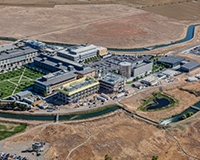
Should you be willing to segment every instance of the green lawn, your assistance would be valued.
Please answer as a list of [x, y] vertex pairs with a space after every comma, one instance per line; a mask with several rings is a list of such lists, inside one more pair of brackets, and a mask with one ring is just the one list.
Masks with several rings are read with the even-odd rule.
[[132, 84], [134, 82], [132, 81], [127, 81], [126, 84]]
[[18, 83], [18, 82], [20, 78], [20, 76], [17, 76], [9, 80], [12, 82], [17, 83]]
[[[10, 96], [13, 93], [14, 89], [16, 88], [15, 92], [16, 93], [21, 91], [25, 88], [29, 87], [34, 84], [34, 81], [35, 79], [40, 77], [44, 75], [39, 71], [32, 70], [28, 68], [26, 68], [26, 70], [23, 66], [23, 68], [18, 70], [12, 71], [6, 73], [0, 74], [0, 99]], [[19, 80], [22, 73], [23, 73], [24, 69], [25, 69], [24, 75], [23, 76], [19, 84], [18, 83]], [[17, 84], [18, 84], [17, 89], [16, 86], [16, 85]], [[12, 81], [14, 83], [11, 83]], [[10, 80], [11, 82], [9, 82]]]
[[3, 81], [1, 82], [0, 83], [0, 98], [3, 98], [8, 96], [11, 95], [15, 87], [15, 85], [7, 81]]
[[31, 79], [35, 80], [35, 79], [40, 77], [44, 75], [45, 74], [43, 74], [40, 72], [32, 70], [28, 68], [27, 67], [24, 73], [24, 77], [25, 76]]
[[15, 126], [17, 125], [6, 125], [0, 124], [0, 140], [2, 140], [15, 134], [21, 132], [25, 130], [27, 126], [26, 124], [22, 124]]

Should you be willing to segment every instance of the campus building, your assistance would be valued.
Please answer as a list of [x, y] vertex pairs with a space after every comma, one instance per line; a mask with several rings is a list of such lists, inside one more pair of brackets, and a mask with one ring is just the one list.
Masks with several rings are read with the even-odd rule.
[[199, 67], [200, 65], [198, 62], [192, 61], [187, 63], [183, 65], [182, 65], [180, 69], [185, 72], [189, 72]]
[[85, 67], [85, 68], [82, 69], [84, 70], [76, 71], [73, 73], [77, 74], [77, 79], [82, 78], [85, 76], [85, 77], [89, 76], [87, 77], [94, 77], [95, 75], [95, 69], [89, 67]]
[[172, 68], [181, 64], [181, 62], [185, 60], [185, 58], [173, 56], [166, 56], [168, 57], [163, 57], [158, 59], [157, 63], [160, 64], [162, 64], [169, 68]]
[[132, 64], [129, 62], [122, 62], [118, 65], [120, 66], [119, 72], [120, 70], [120, 75], [125, 76], [123, 77], [130, 78], [131, 76], [131, 68]]
[[70, 103], [78, 100], [88, 96], [95, 93], [96, 92], [98, 92], [99, 88], [99, 82], [96, 80], [90, 77], [84, 77], [79, 79], [68, 83], [63, 85], [63, 86], [58, 89], [58, 99], [65, 103]]
[[136, 77], [135, 78], [137, 77], [144, 76], [148, 74], [150, 74], [151, 70], [152, 72], [153, 63], [150, 61], [143, 61], [142, 63], [135, 65], [132, 69], [132, 77]]
[[60, 57], [56, 55], [52, 56], [43, 54], [40, 54], [40, 55], [34, 58], [34, 64], [35, 66], [47, 71], [52, 72], [54, 72], [62, 69], [67, 70], [71, 70], [69, 71], [76, 70], [83, 70], [83, 65], [80, 64], [73, 61], [69, 60], [65, 58]]
[[[28, 63], [34, 62], [33, 61], [35, 56], [36, 57], [38, 54], [38, 50], [32, 48], [27, 46], [25, 47], [16, 48], [12, 45], [13, 46], [7, 47], [9, 46], [1, 48], [0, 63], [0, 72], [9, 71], [10, 71], [16, 68], [19, 68], [24, 65]], [[3, 50], [3, 48], [8, 48], [5, 50]]]
[[108, 73], [99, 80], [100, 84], [100, 88], [104, 90], [106, 91], [104, 92], [117, 92], [123, 89], [124, 89], [125, 85], [126, 78], [120, 75], [112, 73]]
[[58, 51], [57, 55], [64, 58], [68, 59], [75, 62], [81, 62], [85, 60], [86, 59], [93, 58], [91, 57], [96, 57], [98, 54], [103, 55], [105, 53], [107, 53], [107, 49], [102, 47], [100, 47], [92, 44], [90, 45], [80, 45], [67, 48], [66, 48], [62, 50]]
[[50, 73], [42, 77], [35, 80], [34, 83], [34, 91], [38, 93], [45, 94], [50, 94], [64, 84], [73, 80], [76, 79], [76, 74], [72, 73], [74, 72], [69, 72], [65, 70], [61, 70], [53, 73]]

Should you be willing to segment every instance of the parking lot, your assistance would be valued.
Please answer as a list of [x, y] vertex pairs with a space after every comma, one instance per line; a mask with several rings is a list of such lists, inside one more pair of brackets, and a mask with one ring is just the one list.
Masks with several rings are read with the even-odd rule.
[[0, 160], [30, 160], [26, 157], [14, 154], [6, 153], [0, 151]]
[[111, 56], [106, 58], [102, 58], [101, 60], [89, 63], [88, 66], [89, 66], [96, 69], [100, 71], [106, 72], [113, 71], [118, 71], [119, 69], [119, 63], [123, 62], [138, 63], [136, 62], [141, 60], [148, 59], [151, 57], [147, 56], [143, 56], [139, 58], [135, 57], [136, 56], [126, 55], [111, 55]]
[[200, 55], [200, 46], [195, 46], [197, 47], [192, 48], [189, 52], [193, 54]]

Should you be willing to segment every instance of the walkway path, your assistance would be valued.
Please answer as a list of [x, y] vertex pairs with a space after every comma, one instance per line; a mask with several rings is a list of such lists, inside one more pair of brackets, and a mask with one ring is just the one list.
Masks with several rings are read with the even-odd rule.
[[71, 150], [68, 154], [66, 158], [66, 160], [68, 160], [73, 151], [74, 151], [85, 144], [90, 140], [91, 136], [91, 134], [89, 130], [85, 127], [82, 127], [88, 132], [88, 136], [87, 140], [77, 146]]
[[22, 76], [30, 80], [34, 80], [26, 76]]
[[9, 82], [17, 86], [18, 84], [13, 82], [9, 80], [6, 80]]
[[25, 67], [18, 81], [18, 83], [12, 93], [13, 96], [19, 84], [20, 83], [26, 69]]

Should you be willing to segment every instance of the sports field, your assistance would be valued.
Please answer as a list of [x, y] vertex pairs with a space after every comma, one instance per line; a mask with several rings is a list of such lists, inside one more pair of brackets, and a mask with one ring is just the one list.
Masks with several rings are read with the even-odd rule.
[[13, 71], [1, 74], [0, 75], [0, 99], [6, 98], [9, 97], [9, 96], [21, 91], [26, 88], [29, 87], [34, 84], [34, 80], [37, 78], [41, 77], [43, 74], [39, 71], [32, 70], [28, 68], [23, 67], [23, 68]]

